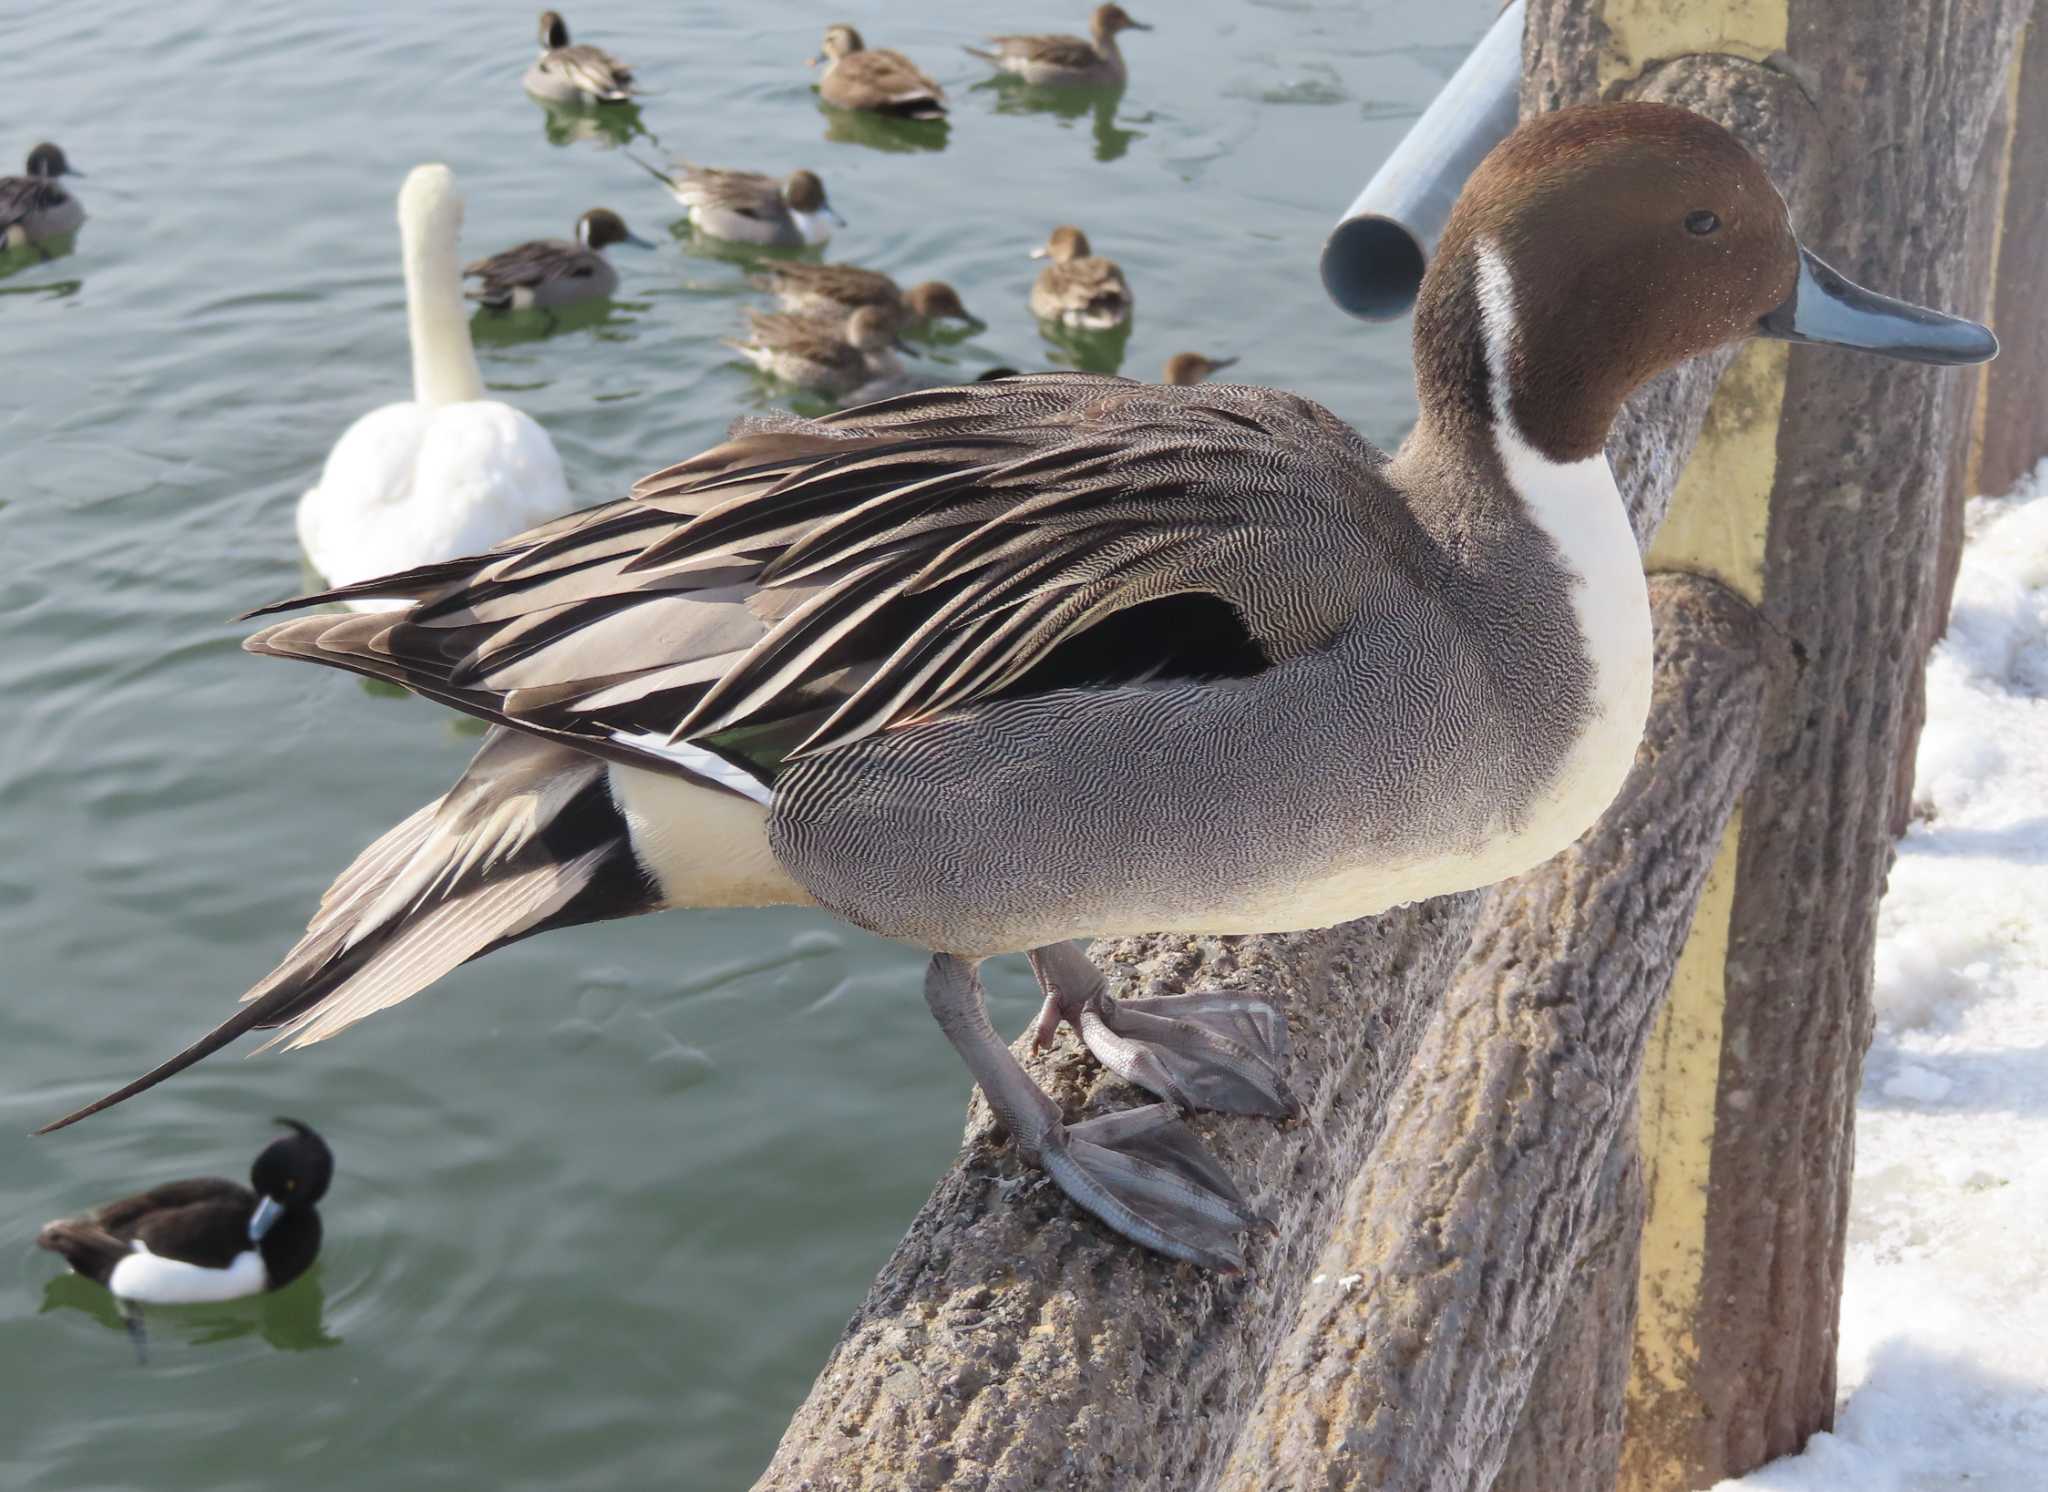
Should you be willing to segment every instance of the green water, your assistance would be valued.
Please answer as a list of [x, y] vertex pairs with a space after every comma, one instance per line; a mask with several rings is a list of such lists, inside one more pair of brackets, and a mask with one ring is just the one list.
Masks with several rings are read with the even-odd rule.
[[[39, 1142], [25, 1131], [150, 1065], [220, 1017], [294, 936], [330, 878], [363, 843], [451, 781], [476, 741], [446, 713], [327, 672], [242, 656], [230, 614], [299, 585], [292, 507], [347, 421], [409, 389], [392, 198], [412, 164], [449, 162], [468, 196], [467, 251], [563, 233], [586, 206], [611, 205], [661, 250], [614, 252], [625, 282], [611, 311], [539, 338], [533, 325], [478, 328], [486, 381], [548, 427], [579, 497], [598, 502], [774, 397], [720, 346], [749, 298], [737, 267], [668, 231], [680, 211], [626, 159], [523, 97], [531, 8], [65, 3], [7, 15], [5, 169], [46, 136], [71, 154], [90, 218], [71, 254], [0, 277], [0, 1185], [0, 1485], [10, 1488], [360, 1488], [376, 1470], [404, 1488], [745, 1487], [873, 1274], [956, 1147], [968, 1081], [922, 1008], [920, 955], [796, 913], [683, 914], [555, 935], [501, 954], [317, 1049], [245, 1062], [225, 1053], [131, 1105]], [[1025, 310], [1031, 246], [1069, 219], [1126, 266], [1139, 307], [1122, 370], [1149, 378], [1179, 349], [1242, 356], [1231, 376], [1308, 393], [1385, 442], [1410, 418], [1406, 330], [1348, 323], [1323, 300], [1313, 263], [1327, 225], [1490, 17], [1492, 1], [1132, 0], [1156, 31], [1125, 38], [1135, 82], [1118, 104], [1061, 114], [989, 86], [956, 44], [991, 30], [1071, 27], [1086, 4], [1036, 11], [990, 0], [790, 7], [640, 0], [568, 13], [573, 28], [636, 63], [649, 88], [639, 149], [777, 171], [813, 166], [848, 219], [833, 256], [956, 284], [990, 329], [944, 354], [961, 374], [1054, 357]], [[41, 1221], [161, 1178], [245, 1168], [279, 1112], [321, 1125], [339, 1153], [324, 1256], [311, 1276], [263, 1302], [156, 1314], [150, 1365], [139, 1369], [106, 1298], [30, 1245]], [[954, 92], [950, 135], [875, 136], [820, 112], [802, 62], [835, 19], [912, 53]], [[1036, 1005], [1022, 968], [994, 971], [996, 1022], [1018, 1031]]]

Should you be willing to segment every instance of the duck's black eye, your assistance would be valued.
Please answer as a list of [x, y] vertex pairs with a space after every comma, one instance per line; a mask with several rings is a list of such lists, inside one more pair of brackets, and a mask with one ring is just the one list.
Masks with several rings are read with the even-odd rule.
[[1720, 221], [1714, 212], [1702, 209], [1689, 213], [1685, 220], [1685, 226], [1688, 232], [1697, 236], [1704, 236], [1714, 233], [1720, 227]]

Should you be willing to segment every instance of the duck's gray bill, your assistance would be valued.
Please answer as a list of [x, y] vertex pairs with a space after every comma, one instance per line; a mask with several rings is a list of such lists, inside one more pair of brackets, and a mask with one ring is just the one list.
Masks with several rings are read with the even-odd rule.
[[249, 1242], [260, 1243], [282, 1215], [284, 1210], [281, 1204], [273, 1198], [266, 1196], [260, 1199], [248, 1225]]
[[1986, 326], [1861, 288], [1802, 246], [1797, 280], [1791, 296], [1759, 322], [1759, 335], [1782, 340], [1818, 343], [1873, 352], [1899, 359], [1946, 365], [1980, 364], [1996, 357], [1999, 345], [1995, 334]]

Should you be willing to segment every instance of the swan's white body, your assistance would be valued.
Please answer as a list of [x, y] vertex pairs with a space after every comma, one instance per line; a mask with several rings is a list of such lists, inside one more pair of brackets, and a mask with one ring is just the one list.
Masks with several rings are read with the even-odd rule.
[[558, 455], [545, 431], [532, 418], [501, 402], [485, 400], [461, 293], [458, 242], [464, 206], [448, 167], [428, 164], [411, 172], [398, 196], [415, 398], [375, 409], [352, 424], [331, 450], [318, 483], [301, 497], [297, 521], [300, 541], [320, 577], [337, 586], [472, 552], [568, 511], [573, 507]]

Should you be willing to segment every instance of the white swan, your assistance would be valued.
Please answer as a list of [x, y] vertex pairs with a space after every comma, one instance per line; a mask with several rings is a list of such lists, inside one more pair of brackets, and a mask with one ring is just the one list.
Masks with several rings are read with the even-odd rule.
[[[357, 419], [332, 448], [317, 485], [303, 493], [296, 516], [301, 545], [321, 577], [334, 587], [473, 552], [572, 509], [559, 457], [545, 431], [530, 417], [502, 402], [486, 400], [461, 293], [458, 242], [464, 207], [449, 167], [432, 163], [412, 170], [398, 196], [415, 398], [383, 406]], [[392, 603], [367, 602], [358, 609], [382, 609]]]

